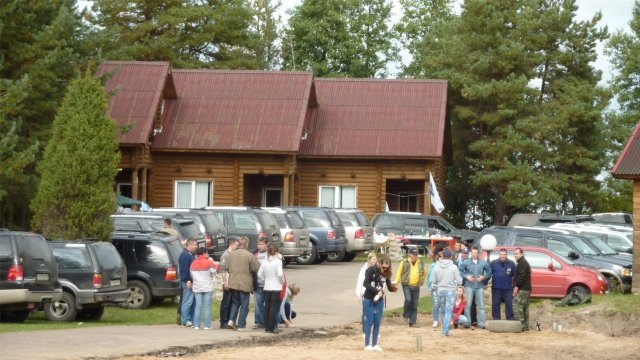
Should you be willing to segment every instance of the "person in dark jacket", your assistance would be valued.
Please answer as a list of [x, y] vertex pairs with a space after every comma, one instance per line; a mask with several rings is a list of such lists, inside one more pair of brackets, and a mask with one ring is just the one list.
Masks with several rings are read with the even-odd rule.
[[507, 258], [507, 250], [503, 248], [499, 250], [499, 258], [491, 261], [490, 265], [492, 272], [492, 318], [495, 320], [501, 320], [501, 314], [500, 307], [503, 302], [505, 305], [506, 320], [514, 320], [513, 307], [513, 281], [516, 271], [516, 264], [511, 260]]
[[195, 253], [198, 246], [196, 239], [187, 239], [185, 247], [179, 257], [179, 265], [178, 269], [179, 273], [182, 290], [181, 305], [181, 322], [183, 326], [191, 327], [193, 324], [195, 309], [194, 294], [192, 290], [192, 280], [190, 270], [191, 265], [195, 258]]
[[391, 279], [391, 263], [388, 257], [382, 257], [379, 262], [374, 257], [371, 261], [371, 266], [366, 270], [363, 285], [365, 289], [363, 297], [363, 303], [365, 326], [365, 351], [384, 351], [377, 343], [384, 305], [383, 289], [383, 285], [386, 283], [388, 289], [392, 288]]
[[513, 307], [515, 319], [521, 322], [523, 331], [529, 331], [529, 301], [532, 287], [531, 286], [531, 269], [527, 260], [525, 259], [524, 254], [521, 248], [516, 248], [514, 253], [517, 263], [516, 275], [514, 282], [513, 295], [514, 299], [513, 303]]

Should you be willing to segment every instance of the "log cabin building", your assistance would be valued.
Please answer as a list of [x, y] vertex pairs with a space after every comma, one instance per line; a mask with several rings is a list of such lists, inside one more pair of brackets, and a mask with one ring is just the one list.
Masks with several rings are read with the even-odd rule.
[[108, 61], [102, 64], [98, 73], [107, 76], [106, 89], [112, 93], [108, 114], [124, 128], [119, 141], [122, 157], [116, 182], [117, 193], [147, 202], [153, 207], [199, 207], [211, 205], [281, 206], [290, 205], [360, 208], [370, 217], [388, 207], [392, 210], [431, 213], [429, 190], [429, 172], [433, 174], [439, 193], [444, 196], [444, 169], [451, 159], [450, 133], [447, 110], [447, 81], [437, 80], [320, 79], [307, 72], [287, 72], [172, 69], [167, 62]]
[[[614, 178], [623, 179], [627, 179], [633, 181], [633, 214], [634, 238], [633, 242], [634, 250], [632, 265], [634, 272], [638, 272], [640, 268], [640, 252], [637, 250], [640, 249], [640, 122], [638, 122], [632, 135], [622, 152], [619, 158], [611, 172]], [[632, 282], [632, 292], [636, 294], [640, 294], [640, 281]]]

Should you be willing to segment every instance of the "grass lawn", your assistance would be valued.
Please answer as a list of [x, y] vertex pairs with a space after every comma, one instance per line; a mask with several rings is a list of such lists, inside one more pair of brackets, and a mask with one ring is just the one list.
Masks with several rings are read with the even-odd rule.
[[[157, 305], [153, 305], [146, 309], [136, 310], [117, 307], [107, 307], [101, 320], [96, 321], [55, 322], [47, 320], [43, 311], [39, 311], [32, 313], [24, 323], [0, 323], [0, 333], [22, 331], [65, 329], [69, 329], [81, 327], [111, 326], [144, 325], [175, 324], [176, 320], [178, 305], [169, 300], [166, 300]], [[214, 301], [212, 305], [212, 321], [217, 321], [219, 318], [219, 301]]]

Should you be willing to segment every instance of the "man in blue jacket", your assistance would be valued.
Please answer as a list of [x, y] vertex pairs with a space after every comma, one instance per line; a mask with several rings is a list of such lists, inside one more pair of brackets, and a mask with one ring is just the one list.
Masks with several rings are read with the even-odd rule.
[[[461, 275], [464, 281], [465, 291], [467, 299], [465, 310], [465, 317], [471, 319], [470, 313], [471, 309], [471, 305], [475, 298], [478, 316], [478, 326], [483, 329], [485, 328], [484, 288], [486, 283], [491, 276], [491, 269], [489, 265], [486, 261], [479, 259], [479, 248], [473, 247], [471, 251], [471, 257], [463, 262], [459, 267]], [[468, 323], [467, 328], [472, 324]]]
[[499, 258], [491, 261], [490, 266], [492, 273], [492, 318], [495, 320], [500, 320], [501, 316], [500, 307], [503, 302], [505, 305], [506, 320], [514, 320], [513, 307], [513, 279], [516, 272], [516, 264], [511, 260], [507, 258], [507, 250], [503, 248], [499, 250]]
[[193, 320], [195, 309], [194, 294], [192, 290], [192, 282], [190, 270], [191, 264], [195, 259], [195, 253], [198, 246], [196, 239], [187, 239], [185, 248], [179, 257], [179, 265], [178, 269], [182, 288], [181, 309], [181, 321], [182, 325], [189, 327], [193, 326]]

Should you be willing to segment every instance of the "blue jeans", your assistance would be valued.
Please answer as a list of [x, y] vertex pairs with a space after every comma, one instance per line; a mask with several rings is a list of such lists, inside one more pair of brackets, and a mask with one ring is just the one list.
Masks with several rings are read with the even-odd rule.
[[254, 323], [256, 327], [263, 328], [265, 327], [264, 312], [265, 306], [265, 302], [264, 287], [257, 287], [254, 292], [254, 303], [255, 307], [254, 318]]
[[194, 292], [195, 304], [195, 308], [194, 319], [193, 323], [195, 327], [200, 327], [201, 319], [201, 312], [204, 307], [204, 327], [211, 329], [211, 308], [212, 298], [213, 292]]
[[513, 298], [512, 289], [498, 289], [492, 288], [492, 318], [495, 320], [500, 320], [501, 316], [500, 307], [502, 302], [504, 302], [505, 306], [506, 320], [514, 320], [513, 305]]
[[431, 291], [432, 295], [432, 302], [433, 322], [438, 321], [440, 313], [439, 296], [437, 292], [438, 291]]
[[409, 319], [409, 325], [414, 325], [417, 320], [417, 312], [418, 304], [420, 296], [420, 286], [415, 286], [403, 285], [404, 301], [403, 314], [403, 318]]
[[181, 282], [182, 289], [183, 289], [182, 293], [181, 302], [181, 321], [184, 326], [188, 321], [193, 323], [195, 310], [194, 295], [193, 291], [186, 286], [187, 282]]
[[[384, 307], [384, 301], [379, 301], [374, 303], [372, 300], [364, 298], [363, 301], [364, 312], [365, 330], [365, 346], [369, 345], [376, 346], [378, 338], [380, 327], [382, 315]], [[370, 333], [373, 327], [373, 334]], [[372, 334], [373, 338], [370, 338]]]
[[453, 306], [455, 299], [455, 290], [439, 290], [438, 293], [438, 299], [439, 303], [444, 305], [444, 310], [442, 316], [443, 317], [442, 322], [442, 334], [448, 335], [450, 330], [450, 323], [452, 318]]
[[238, 290], [231, 289], [231, 302], [230, 315], [229, 320], [234, 322], [237, 328], [246, 328], [246, 320], [248, 315], [249, 309], [249, 305], [250, 293]]
[[[485, 327], [485, 317], [484, 294], [484, 287], [477, 288], [473, 288], [466, 285], [465, 290], [467, 301], [464, 313], [467, 319], [471, 319], [470, 313], [471, 311], [471, 305], [475, 299], [477, 309], [478, 325], [480, 327]], [[467, 325], [471, 325], [469, 322]]]

